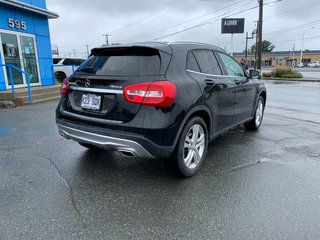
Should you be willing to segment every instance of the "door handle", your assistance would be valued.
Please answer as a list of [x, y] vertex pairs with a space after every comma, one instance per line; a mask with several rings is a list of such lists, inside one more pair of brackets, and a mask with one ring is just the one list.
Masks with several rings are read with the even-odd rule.
[[241, 85], [243, 83], [239, 80], [234, 80], [234, 83], [237, 85]]
[[214, 86], [217, 84], [213, 81], [215, 80], [208, 79], [205, 79], [205, 81], [206, 85], [210, 86]]

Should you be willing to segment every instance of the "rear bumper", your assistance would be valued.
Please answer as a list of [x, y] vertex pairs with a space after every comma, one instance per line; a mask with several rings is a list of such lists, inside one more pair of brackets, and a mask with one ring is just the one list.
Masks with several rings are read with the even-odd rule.
[[77, 142], [90, 144], [102, 149], [106, 149], [107, 151], [120, 153], [120, 154], [128, 156], [132, 156], [140, 158], [168, 158], [174, 150], [174, 147], [168, 146], [161, 146], [157, 145], [140, 135], [107, 129], [102, 129], [97, 127], [81, 125], [64, 120], [56, 119], [58, 130], [60, 135], [67, 139], [71, 139]]

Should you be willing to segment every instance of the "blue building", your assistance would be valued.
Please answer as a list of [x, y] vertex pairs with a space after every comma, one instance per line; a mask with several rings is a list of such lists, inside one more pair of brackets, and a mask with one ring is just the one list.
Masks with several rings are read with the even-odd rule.
[[[30, 77], [31, 86], [46, 86], [55, 84], [52, 65], [52, 58], [50, 36], [48, 19], [58, 18], [57, 14], [46, 9], [46, 0], [0, 0], [0, 65], [11, 64], [28, 73]], [[0, 66], [0, 91], [3, 90], [11, 89], [10, 75], [7, 67]], [[25, 75], [13, 69], [12, 73], [15, 88], [22, 88], [27, 86]]]

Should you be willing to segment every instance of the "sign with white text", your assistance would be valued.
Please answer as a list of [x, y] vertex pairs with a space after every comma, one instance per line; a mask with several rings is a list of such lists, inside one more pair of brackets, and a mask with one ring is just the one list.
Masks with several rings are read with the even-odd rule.
[[225, 18], [221, 20], [223, 21], [222, 22], [221, 33], [224, 34], [239, 34], [244, 33], [244, 27], [245, 19], [243, 18]]

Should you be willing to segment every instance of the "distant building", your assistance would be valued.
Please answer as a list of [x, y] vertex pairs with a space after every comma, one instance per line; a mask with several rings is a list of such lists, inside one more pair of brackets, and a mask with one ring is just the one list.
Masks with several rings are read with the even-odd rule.
[[[58, 18], [58, 14], [47, 10], [45, 0], [0, 0], [0, 65], [11, 64], [28, 73], [31, 79], [31, 86], [46, 86], [55, 84], [52, 65], [52, 57], [48, 19]], [[0, 90], [11, 89], [10, 75], [7, 67], [0, 66]], [[12, 73], [15, 88], [27, 87], [25, 76], [14, 69]]]
[[[300, 63], [300, 51], [276, 51], [272, 52], [266, 52], [262, 53], [262, 67], [273, 67], [278, 65], [287, 66], [292, 66], [294, 62], [295, 64]], [[305, 64], [315, 61], [320, 61], [320, 50], [313, 50], [311, 51], [304, 51], [303, 53], [303, 57], [302, 62]], [[253, 67], [255, 62], [255, 54], [248, 54], [247, 61], [247, 65], [248, 63], [249, 67]], [[235, 56], [236, 60], [240, 62], [241, 60], [245, 58], [245, 53], [234, 53], [234, 58]]]

